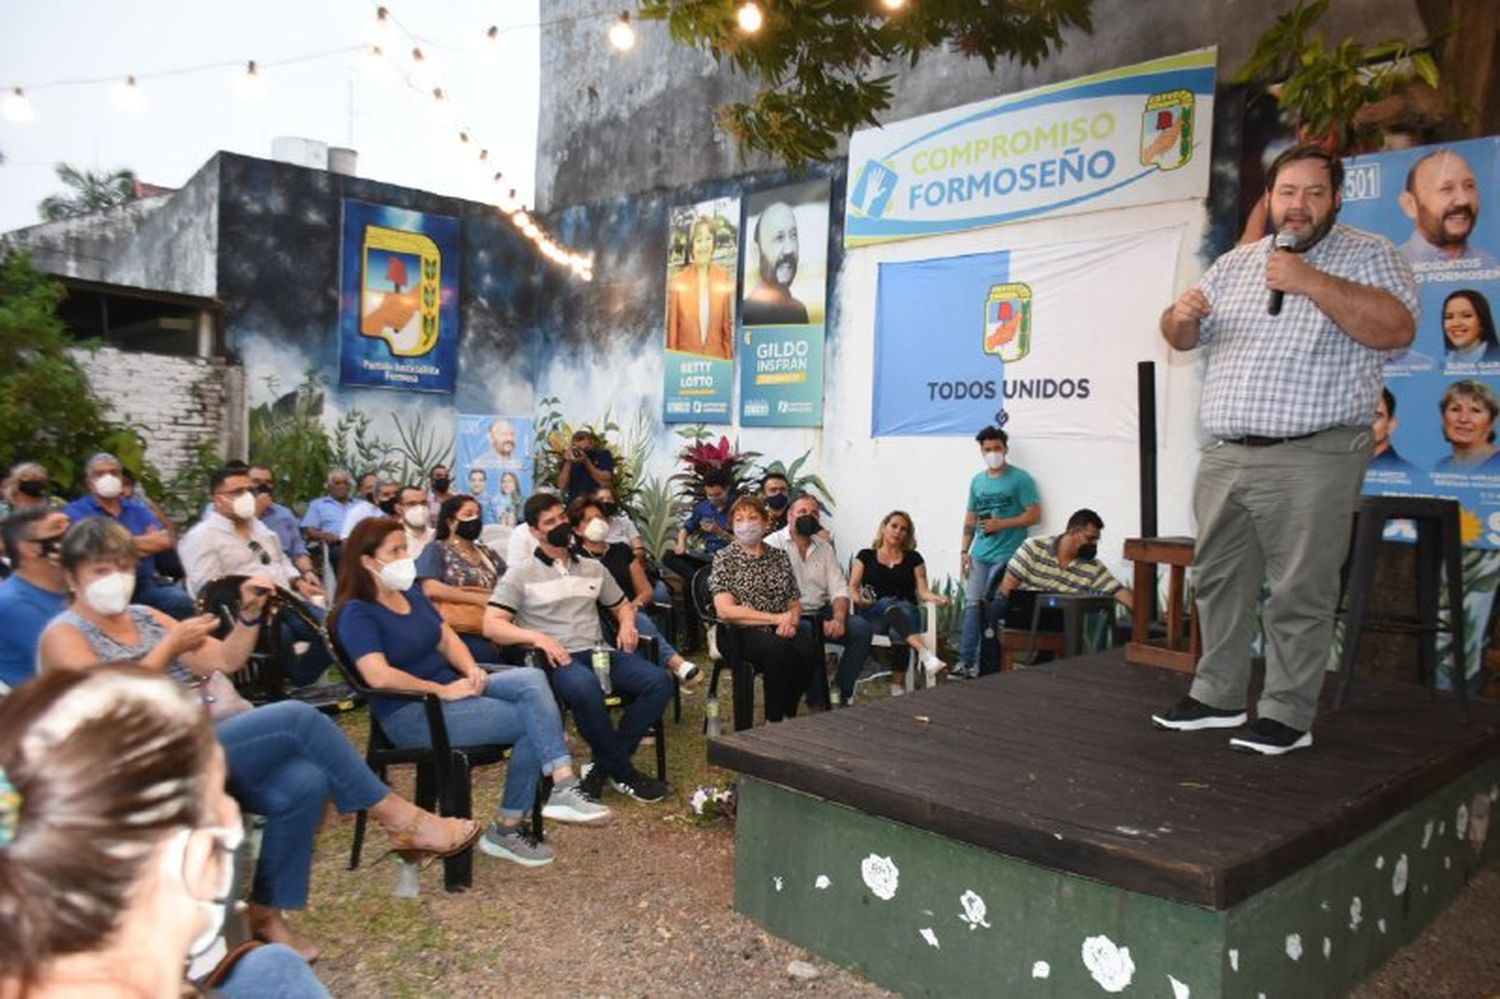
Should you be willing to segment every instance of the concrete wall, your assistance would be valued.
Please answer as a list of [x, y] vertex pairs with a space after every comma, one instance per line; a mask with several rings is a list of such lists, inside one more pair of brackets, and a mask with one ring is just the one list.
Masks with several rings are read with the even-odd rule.
[[[542, 31], [540, 128], [537, 169], [537, 205], [543, 210], [602, 201], [620, 194], [660, 187], [678, 187], [775, 166], [759, 156], [742, 157], [734, 142], [716, 131], [712, 110], [724, 101], [746, 99], [754, 90], [707, 54], [676, 46], [662, 23], [636, 22], [637, 44], [629, 53], [616, 53], [605, 41], [599, 5], [591, 0], [548, 0], [546, 20], [553, 23]], [[891, 121], [1204, 46], [1218, 45], [1221, 77], [1228, 77], [1243, 64], [1257, 38], [1291, 2], [1262, 3], [1244, 0], [1094, 0], [1094, 33], [1068, 33], [1063, 50], [1033, 69], [1001, 63], [992, 74], [983, 63], [945, 52], [926, 53], [915, 68], [897, 65], [894, 100], [882, 120]], [[1425, 33], [1415, 0], [1336, 0], [1323, 22], [1328, 37], [1374, 40]]]
[[109, 406], [111, 418], [142, 426], [148, 445], [148, 456], [167, 479], [192, 462], [196, 449], [208, 442], [228, 454], [244, 454], [245, 422], [243, 370], [221, 359], [204, 359], [126, 352], [107, 347], [92, 351], [78, 350], [73, 352], [100, 398]]

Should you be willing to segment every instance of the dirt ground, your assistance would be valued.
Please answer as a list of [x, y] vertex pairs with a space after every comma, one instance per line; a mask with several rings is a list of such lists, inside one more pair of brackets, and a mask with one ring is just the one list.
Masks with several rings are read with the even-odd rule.
[[[770, 934], [732, 910], [734, 841], [728, 821], [702, 826], [690, 817], [687, 801], [697, 785], [726, 785], [732, 775], [707, 767], [701, 725], [703, 698], [685, 697], [683, 723], [668, 726], [669, 769], [675, 795], [659, 805], [642, 805], [609, 793], [614, 821], [600, 829], [549, 824], [548, 833], [559, 859], [548, 867], [529, 870], [477, 854], [473, 889], [461, 894], [445, 894], [439, 865], [423, 872], [419, 899], [394, 898], [395, 864], [367, 865], [385, 844], [378, 829], [368, 840], [365, 867], [346, 870], [353, 818], [331, 817], [319, 839], [309, 910], [292, 914], [293, 926], [323, 948], [318, 974], [336, 996], [655, 996], [678, 995], [757, 996], [796, 994], [848, 997], [887, 996], [887, 991]], [[1451, 909], [1352, 993], [1356, 999], [1459, 999], [1500, 996], [1500, 870], [1491, 869], [1475, 880]], [[502, 768], [488, 768], [475, 776], [476, 814], [488, 814], [498, 797]], [[357, 746], [364, 746], [364, 711], [340, 719]], [[817, 974], [811, 978], [793, 977], [791, 962], [807, 962]], [[410, 771], [392, 774], [396, 788], [410, 792]]]

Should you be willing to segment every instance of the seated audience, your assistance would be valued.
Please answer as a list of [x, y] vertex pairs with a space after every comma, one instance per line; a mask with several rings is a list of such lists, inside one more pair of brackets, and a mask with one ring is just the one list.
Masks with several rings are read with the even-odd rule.
[[252, 884], [248, 914], [252, 933], [260, 940], [291, 944], [311, 960], [318, 950], [295, 939], [282, 911], [306, 906], [315, 836], [330, 796], [342, 814], [364, 809], [386, 830], [393, 850], [415, 861], [453, 854], [469, 847], [482, 831], [476, 822], [440, 818], [412, 805], [376, 779], [352, 745], [326, 716], [302, 701], [286, 700], [235, 713], [214, 691], [214, 672], [232, 673], [244, 666], [257, 640], [271, 580], [253, 575], [241, 586], [241, 604], [232, 630], [223, 642], [211, 637], [219, 622], [210, 614], [178, 622], [151, 608], [129, 603], [134, 544], [122, 526], [102, 518], [90, 518], [73, 525], [64, 537], [60, 558], [74, 604], [47, 627], [40, 640], [39, 661], [42, 671], [87, 669], [103, 661], [132, 661], [199, 689], [209, 713], [224, 712], [214, 723], [228, 762], [229, 789], [244, 809], [267, 819]]
[[52, 486], [47, 469], [39, 463], [26, 461], [12, 466], [5, 478], [0, 481], [0, 520], [14, 513], [33, 508], [62, 510], [64, 503], [52, 493]]
[[61, 541], [68, 527], [67, 515], [42, 506], [15, 512], [0, 525], [0, 535], [10, 556], [13, 573], [0, 584], [0, 695], [35, 676], [38, 641], [48, 622], [67, 607], [68, 595], [59, 557]]
[[[919, 601], [941, 607], [948, 599], [930, 590], [925, 562], [917, 549], [917, 541], [911, 517], [902, 510], [890, 512], [883, 520], [871, 547], [859, 551], [852, 566], [849, 588], [860, 617], [871, 623], [878, 633], [883, 633], [915, 650], [931, 682], [947, 666], [924, 641], [918, 609]], [[892, 695], [905, 694], [905, 657], [893, 664], [890, 691]]]
[[398, 502], [400, 487], [397, 482], [370, 473], [366, 478], [373, 479], [368, 496], [363, 496], [351, 505], [340, 528], [340, 539], [347, 538], [357, 524], [364, 520], [385, 516], [397, 516], [396, 507]]
[[438, 465], [433, 467], [429, 475], [429, 495], [428, 499], [429, 519], [434, 524], [438, 521], [441, 508], [444, 503], [455, 494], [451, 493], [452, 479], [448, 466]]
[[1051, 537], [1035, 537], [1027, 539], [1008, 563], [999, 588], [1000, 599], [1005, 600], [1017, 589], [1064, 594], [1113, 596], [1117, 602], [1128, 608], [1132, 607], [1133, 592], [1121, 584], [1097, 558], [1098, 544], [1104, 524], [1097, 513], [1087, 508], [1077, 511], [1070, 517], [1062, 534]]
[[416, 560], [417, 577], [425, 594], [445, 621], [455, 632], [477, 662], [496, 663], [501, 661], [499, 649], [483, 635], [483, 618], [490, 597], [507, 563], [480, 539], [483, 527], [480, 504], [473, 496], [453, 495], [447, 500], [440, 511], [433, 540]]
[[[553, 689], [576, 720], [578, 732], [591, 747], [594, 761], [582, 784], [589, 798], [599, 799], [606, 780], [616, 790], [639, 801], [658, 802], [671, 792], [666, 783], [637, 769], [632, 760], [644, 734], [659, 720], [673, 689], [668, 673], [634, 653], [638, 638], [635, 608], [599, 561], [578, 558], [571, 550], [573, 533], [561, 498], [540, 492], [528, 499], [522, 513], [537, 546], [532, 560], [508, 567], [492, 595], [485, 619], [485, 636], [501, 645], [533, 644], [546, 658]], [[611, 611], [617, 619], [617, 651], [608, 652], [610, 689], [633, 698], [623, 711], [617, 730], [611, 723], [603, 690], [592, 666], [591, 653], [605, 648], [599, 608]]]
[[[220, 577], [262, 575], [305, 600], [324, 599], [325, 593], [315, 573], [300, 573], [283, 551], [275, 534], [254, 516], [257, 504], [248, 473], [227, 465], [213, 472], [209, 481], [211, 509], [183, 538], [180, 548], [189, 591], [196, 595], [205, 585]], [[331, 663], [320, 634], [300, 616], [287, 614], [279, 619], [284, 648], [291, 651], [291, 658], [280, 665], [288, 678], [297, 686], [314, 683]], [[309, 615], [320, 620], [323, 612], [315, 605], [306, 608]], [[302, 652], [295, 652], [295, 643], [307, 643]]]
[[760, 494], [771, 516], [770, 527], [772, 533], [787, 526], [787, 510], [791, 500], [790, 482], [784, 474], [772, 471], [764, 474], [760, 486]]
[[602, 563], [635, 608], [638, 634], [657, 640], [658, 663], [672, 671], [684, 685], [694, 680], [700, 673], [699, 667], [682, 656], [663, 636], [648, 611], [654, 602], [654, 594], [643, 567], [626, 543], [608, 541], [608, 521], [600, 503], [596, 499], [585, 497], [574, 501], [568, 508], [568, 516], [575, 533], [574, 550], [579, 556], [597, 560]]
[[155, 556], [173, 550], [176, 538], [146, 505], [123, 497], [123, 469], [118, 459], [106, 453], [99, 453], [89, 458], [85, 465], [85, 477], [89, 493], [64, 507], [73, 524], [92, 516], [105, 516], [122, 525], [133, 537], [137, 553], [136, 584], [133, 596], [135, 602], [157, 608], [178, 619], [188, 618], [195, 612], [193, 600], [182, 587], [157, 578], [158, 569]]
[[401, 521], [407, 536], [407, 547], [410, 558], [418, 558], [434, 536], [426, 492], [418, 486], [405, 486], [399, 489], [397, 503], [393, 515]]
[[[8, 996], [116, 995], [175, 996], [189, 993], [182, 980], [186, 963], [216, 946], [234, 894], [235, 856], [245, 840], [240, 810], [225, 792], [226, 766], [209, 720], [193, 697], [169, 681], [130, 665], [48, 675], [0, 702], [0, 913], [0, 994]], [[231, 998], [263, 996], [309, 999], [328, 995], [302, 957], [283, 945], [268, 945], [242, 955], [214, 994]]]
[[[802, 619], [800, 627], [812, 634], [820, 644], [824, 640], [841, 644], [844, 648], [837, 671], [837, 683], [844, 705], [852, 702], [855, 686], [868, 654], [873, 634], [872, 623], [863, 617], [850, 615], [850, 602], [847, 582], [832, 545], [818, 536], [822, 530], [818, 500], [805, 493], [794, 498], [788, 508], [788, 526], [766, 538], [766, 544], [787, 552], [799, 589]], [[807, 694], [810, 707], [828, 707], [827, 676], [821, 665], [814, 671]]]
[[739, 629], [736, 635], [741, 654], [763, 673], [765, 717], [770, 723], [795, 716], [803, 693], [815, 672], [823, 669], [822, 645], [809, 629], [799, 627], [802, 614], [798, 584], [787, 553], [765, 543], [764, 539], [770, 516], [759, 497], [741, 497], [730, 510], [733, 543], [721, 549], [714, 557], [709, 582], [716, 614], [722, 622]]
[[351, 498], [353, 481], [346, 469], [334, 468], [328, 474], [325, 495], [314, 499], [310, 502], [301, 522], [304, 539], [309, 542], [321, 543], [324, 547], [327, 564], [337, 567], [339, 557], [342, 525], [354, 502]]
[[[528, 867], [547, 865], [555, 858], [551, 847], [533, 837], [522, 818], [531, 808], [542, 773], [550, 775], [555, 783], [542, 815], [564, 822], [593, 823], [606, 819], [609, 810], [583, 794], [571, 763], [557, 707], [543, 676], [535, 670], [518, 667], [489, 674], [480, 668], [453, 630], [447, 627], [415, 581], [416, 568], [406, 549], [406, 530], [392, 517], [362, 522], [346, 541], [344, 566], [340, 566], [336, 624], [338, 640], [367, 683], [376, 688], [438, 694], [453, 745], [510, 744], [512, 749], [497, 818], [487, 826], [479, 844], [484, 853]], [[424, 703], [373, 696], [370, 710], [396, 746], [431, 747], [431, 736]]]
[[288, 508], [276, 502], [274, 498], [276, 485], [274, 472], [269, 466], [262, 464], [251, 464], [248, 469], [252, 493], [256, 499], [256, 517], [275, 534], [284, 552], [304, 578], [321, 582], [302, 535], [296, 515]]
[[601, 444], [592, 431], [586, 428], [580, 428], [573, 433], [570, 446], [562, 452], [562, 462], [557, 474], [556, 487], [568, 503], [587, 495], [599, 488], [613, 486], [615, 461], [610, 451]]

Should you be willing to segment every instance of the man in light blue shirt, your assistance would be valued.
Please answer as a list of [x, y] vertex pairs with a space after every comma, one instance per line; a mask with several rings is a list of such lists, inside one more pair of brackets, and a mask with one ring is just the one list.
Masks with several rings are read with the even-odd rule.
[[332, 468], [328, 476], [327, 483], [328, 494], [311, 501], [301, 521], [302, 535], [306, 541], [324, 544], [330, 565], [337, 566], [341, 549], [341, 530], [352, 503], [351, 496], [353, 481], [348, 471], [341, 468]]

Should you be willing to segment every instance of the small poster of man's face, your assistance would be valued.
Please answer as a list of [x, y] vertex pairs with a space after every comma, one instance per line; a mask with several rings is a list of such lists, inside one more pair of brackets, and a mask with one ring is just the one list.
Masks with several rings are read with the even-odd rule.
[[745, 326], [817, 324], [824, 322], [827, 263], [829, 181], [817, 180], [752, 194], [747, 201], [742, 321]]

